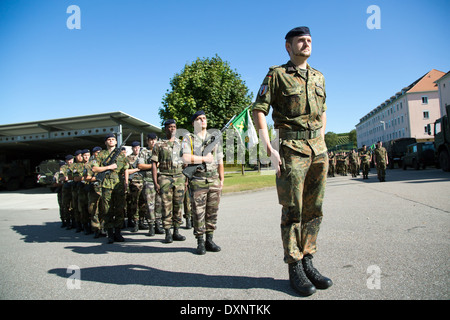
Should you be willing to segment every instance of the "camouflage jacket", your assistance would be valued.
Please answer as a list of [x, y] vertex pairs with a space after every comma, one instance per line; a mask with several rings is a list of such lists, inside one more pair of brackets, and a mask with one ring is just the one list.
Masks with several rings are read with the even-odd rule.
[[[129, 165], [129, 169], [136, 169], [138, 164], [139, 158], [139, 154], [143, 152], [140, 151], [138, 155], [131, 154], [126, 157], [127, 161]], [[143, 176], [141, 172], [142, 171], [140, 171], [130, 174], [129, 179], [133, 181], [141, 181], [143, 180]]]
[[386, 156], [387, 152], [385, 148], [383, 147], [379, 148], [377, 148], [374, 150], [374, 154], [376, 162], [379, 163], [386, 163]]
[[[142, 148], [139, 155], [138, 161], [138, 165], [141, 164], [150, 164], [152, 163], [151, 159], [152, 155], [152, 151], [147, 148]], [[144, 181], [148, 181], [153, 182], [152, 175], [152, 171], [151, 169], [149, 170], [142, 170], [140, 171], [142, 176], [143, 176]]]
[[[307, 65], [306, 72], [298, 68], [290, 61], [284, 65], [271, 67], [263, 82], [257, 95], [256, 100], [252, 107], [252, 110], [261, 110], [267, 117], [271, 105], [273, 109], [272, 116], [274, 122], [274, 128], [283, 131], [311, 131], [316, 132], [322, 128], [322, 115], [327, 109], [326, 103], [325, 80], [321, 72]], [[327, 151], [325, 141], [321, 135], [315, 135], [314, 137], [302, 139], [285, 139], [282, 144], [294, 150], [307, 155], [311, 155], [311, 149], [317, 155]]]
[[175, 137], [175, 141], [171, 141], [166, 139], [161, 140], [157, 143], [155, 145], [152, 151], [152, 155], [151, 160], [155, 162], [159, 163], [159, 170], [160, 174], [181, 174], [183, 167], [183, 162], [181, 156], [181, 143], [179, 139]]
[[[223, 153], [222, 149], [217, 146], [213, 149], [212, 154], [214, 159], [212, 163], [206, 163], [206, 170], [198, 169], [194, 175], [194, 179], [204, 180], [208, 178], [218, 178], [218, 164], [222, 162], [223, 157]], [[211, 134], [207, 132], [203, 140], [199, 135], [191, 133], [183, 138], [182, 147], [182, 154], [193, 154], [199, 156], [204, 155], [202, 146], [203, 142], [209, 138]]]
[[[105, 178], [102, 183], [102, 187], [108, 189], [113, 189], [118, 183], [123, 183], [125, 170], [129, 168], [128, 163], [124, 154], [120, 154], [117, 159], [116, 163], [118, 167], [114, 170], [111, 170], [110, 173], [106, 174]], [[92, 167], [102, 167], [104, 160], [106, 160], [110, 153], [108, 150], [102, 150], [100, 152], [95, 160], [93, 160]]]
[[361, 162], [366, 164], [370, 163], [371, 155], [371, 154], [370, 150], [365, 150], [367, 151], [360, 151], [359, 154], [360, 159], [361, 157]]

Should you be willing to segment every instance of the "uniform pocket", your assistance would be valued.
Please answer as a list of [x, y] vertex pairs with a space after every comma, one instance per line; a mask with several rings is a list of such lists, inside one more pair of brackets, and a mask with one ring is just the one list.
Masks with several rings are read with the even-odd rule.
[[282, 90], [283, 100], [283, 114], [288, 117], [296, 117], [306, 113], [306, 95], [300, 87], [289, 87]]

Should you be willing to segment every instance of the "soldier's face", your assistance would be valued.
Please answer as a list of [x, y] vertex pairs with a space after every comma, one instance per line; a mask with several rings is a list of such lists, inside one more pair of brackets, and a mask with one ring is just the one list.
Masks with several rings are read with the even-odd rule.
[[194, 131], [196, 131], [197, 132], [207, 128], [207, 119], [205, 115], [200, 115], [195, 119], [193, 123], [194, 127]]
[[66, 164], [71, 165], [69, 164], [73, 164], [74, 160], [73, 158], [69, 160], [66, 160]]
[[289, 53], [290, 56], [304, 57], [308, 58], [311, 54], [312, 44], [312, 40], [310, 36], [296, 36], [291, 39], [291, 42], [286, 42], [286, 48]]
[[177, 127], [176, 128], [176, 124], [170, 124], [165, 127], [166, 136], [169, 138], [175, 136]]
[[88, 162], [90, 157], [90, 153], [85, 153], [82, 155], [84, 162]]
[[133, 154], [137, 155], [138, 154], [140, 150], [140, 146], [135, 146], [133, 147], [132, 148]]
[[108, 138], [105, 142], [105, 145], [108, 147], [115, 147], [117, 143], [117, 142], [116, 138], [112, 137]]
[[149, 149], [153, 149], [154, 146], [157, 140], [158, 139], [148, 139], [148, 147]]
[[78, 154], [76, 157], [77, 162], [82, 162], [83, 161], [83, 157], [82, 154]]

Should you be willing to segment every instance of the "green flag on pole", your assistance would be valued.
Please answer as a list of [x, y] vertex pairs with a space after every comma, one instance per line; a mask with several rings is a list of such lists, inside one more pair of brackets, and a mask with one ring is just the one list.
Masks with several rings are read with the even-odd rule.
[[258, 143], [258, 139], [256, 130], [253, 124], [252, 118], [250, 116], [249, 107], [246, 108], [233, 120], [232, 125], [235, 130], [236, 130], [240, 137], [241, 143], [243, 143], [247, 148], [251, 148]]

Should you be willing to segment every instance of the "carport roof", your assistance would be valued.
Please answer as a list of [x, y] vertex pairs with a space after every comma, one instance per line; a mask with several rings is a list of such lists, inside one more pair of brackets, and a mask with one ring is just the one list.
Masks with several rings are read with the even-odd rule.
[[160, 133], [161, 128], [144, 121], [131, 116], [121, 111], [114, 112], [46, 120], [0, 125], [0, 151], [9, 151], [21, 153], [25, 152], [61, 152], [69, 153], [81, 148], [91, 148], [97, 145], [104, 146], [103, 141], [103, 137], [110, 132], [118, 133], [121, 127], [123, 138], [132, 133], [127, 143], [128, 146], [134, 140], [141, 141], [142, 134], [146, 134], [151, 132]]

